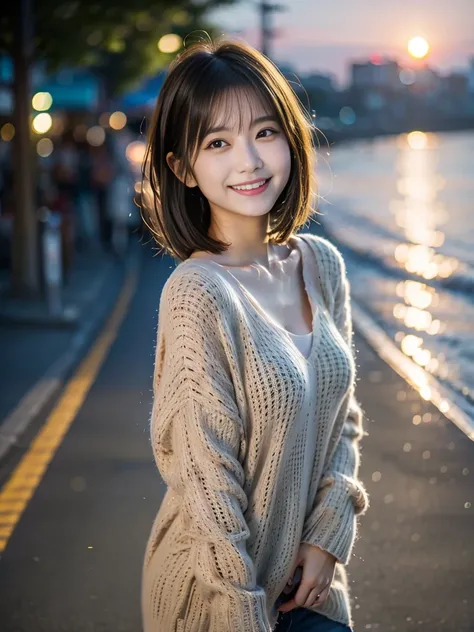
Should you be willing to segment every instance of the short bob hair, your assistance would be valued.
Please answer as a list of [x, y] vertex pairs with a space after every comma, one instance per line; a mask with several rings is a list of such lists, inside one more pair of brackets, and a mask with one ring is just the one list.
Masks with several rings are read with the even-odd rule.
[[224, 252], [230, 244], [209, 237], [207, 233], [210, 225], [210, 205], [198, 187], [187, 187], [173, 172], [165, 160], [169, 151], [179, 160], [180, 174], [185, 182], [188, 174], [193, 174], [193, 165], [202, 142], [216, 122], [215, 117], [223, 104], [227, 115], [235, 105], [235, 99], [257, 97], [257, 101], [278, 120], [288, 141], [291, 152], [291, 168], [289, 180], [270, 213], [268, 239], [278, 244], [283, 243], [313, 215], [312, 205], [315, 161], [313, 147], [313, 123], [286, 79], [272, 62], [252, 46], [238, 40], [220, 38], [215, 42], [199, 42], [190, 46], [172, 62], [158, 97], [147, 139], [147, 145], [143, 166], [141, 214], [157, 243], [176, 259], [185, 260], [195, 251]]

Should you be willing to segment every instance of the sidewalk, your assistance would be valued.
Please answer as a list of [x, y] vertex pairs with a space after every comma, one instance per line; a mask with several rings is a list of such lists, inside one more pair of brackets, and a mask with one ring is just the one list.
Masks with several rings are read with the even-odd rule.
[[65, 281], [62, 294], [64, 309], [64, 314], [59, 317], [55, 317], [48, 313], [46, 302], [41, 300], [33, 301], [12, 298], [9, 294], [9, 273], [3, 269], [0, 273], [0, 328], [11, 326], [16, 328], [22, 325], [51, 328], [66, 327], [73, 328], [79, 325], [84, 312], [93, 297], [95, 297], [105, 275], [109, 274], [116, 263], [116, 258], [111, 254], [98, 249], [90, 252], [76, 253], [73, 267]]
[[[44, 304], [9, 298], [6, 291], [5, 274], [0, 281], [0, 346], [3, 360], [0, 364], [0, 461], [17, 441], [30, 422], [58, 389], [67, 373], [79, 359], [93, 335], [105, 318], [119, 292], [130, 257], [120, 262], [112, 253], [98, 252], [78, 254], [63, 292], [66, 318], [51, 318]], [[136, 244], [132, 243], [131, 252], [136, 253]]]
[[370, 509], [360, 518], [359, 535], [348, 571], [354, 604], [355, 630], [381, 632], [472, 632], [474, 628], [474, 603], [472, 596], [474, 557], [472, 538], [474, 531], [474, 451], [472, 441], [383, 361], [356, 331], [355, 342], [359, 378], [355, 391], [364, 411], [364, 429], [367, 434], [362, 440], [360, 477], [366, 486], [370, 497]]

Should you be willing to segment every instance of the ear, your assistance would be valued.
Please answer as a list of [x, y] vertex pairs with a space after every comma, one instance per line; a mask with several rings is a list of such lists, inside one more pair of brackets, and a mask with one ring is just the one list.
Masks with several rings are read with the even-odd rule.
[[168, 165], [178, 179], [187, 186], [191, 188], [198, 186], [196, 181], [190, 173], [185, 183], [183, 178], [179, 172], [180, 162], [174, 155], [171, 151], [166, 156], [166, 160]]

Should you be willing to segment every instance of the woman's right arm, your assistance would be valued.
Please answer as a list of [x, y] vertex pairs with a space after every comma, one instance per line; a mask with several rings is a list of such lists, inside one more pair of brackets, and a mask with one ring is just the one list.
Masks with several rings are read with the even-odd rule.
[[246, 549], [246, 541], [250, 534], [244, 515], [248, 502], [244, 489], [244, 471], [239, 457], [244, 429], [236, 403], [233, 385], [223, 344], [225, 307], [222, 293], [212, 279], [203, 277], [197, 270], [188, 270], [167, 281], [160, 304], [158, 342], [156, 353], [152, 423], [152, 443], [159, 470], [167, 485], [181, 497], [192, 543], [195, 576], [199, 587], [204, 587], [203, 599], [210, 599], [211, 632], [271, 632], [266, 611], [266, 593], [257, 583], [255, 566]]

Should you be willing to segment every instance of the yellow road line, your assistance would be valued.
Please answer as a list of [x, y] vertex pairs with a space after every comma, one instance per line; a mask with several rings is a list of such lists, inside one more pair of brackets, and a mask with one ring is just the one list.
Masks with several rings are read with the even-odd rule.
[[35, 492], [64, 437], [81, 407], [117, 335], [125, 316], [136, 286], [138, 271], [135, 264], [128, 275], [115, 307], [96, 342], [66, 385], [62, 395], [35, 439], [0, 492], [0, 553], [4, 550], [10, 537], [29, 501]]

